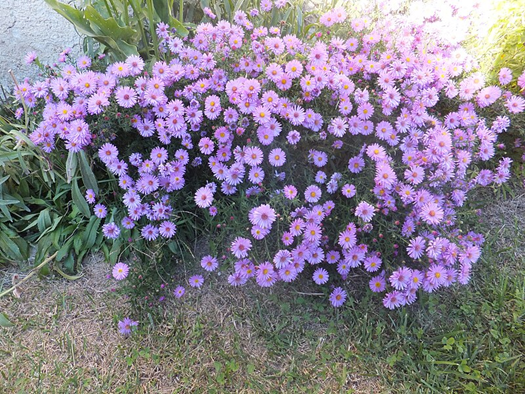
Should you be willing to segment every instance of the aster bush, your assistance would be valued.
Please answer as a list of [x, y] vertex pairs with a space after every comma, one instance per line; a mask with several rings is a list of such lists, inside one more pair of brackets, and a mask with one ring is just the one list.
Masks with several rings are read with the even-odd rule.
[[[155, 251], [162, 250], [166, 265], [174, 261], [165, 257], [182, 251], [186, 242], [202, 233], [207, 234], [209, 254], [196, 256], [204, 271], [226, 270], [230, 284], [237, 287], [252, 281], [265, 288], [307, 277], [330, 293], [329, 300], [335, 308], [343, 305], [348, 296], [345, 288], [365, 284], [391, 309], [413, 303], [420, 292], [432, 292], [456, 284], [466, 284], [481, 253], [483, 236], [460, 226], [469, 192], [476, 187], [497, 186], [509, 179], [511, 159], [496, 156], [498, 138], [511, 124], [504, 113], [489, 122], [478, 114], [481, 109], [502, 103], [512, 113], [523, 112], [525, 100], [506, 91], [504, 83], [485, 87], [484, 78], [460, 44], [428, 33], [429, 19], [420, 25], [407, 21], [402, 11], [381, 7], [376, 17], [354, 17], [344, 8], [331, 9], [320, 17], [315, 35], [302, 40], [279, 29], [254, 26], [245, 12], [237, 10], [232, 22], [200, 23], [186, 40], [172, 34], [167, 24], [157, 25], [161, 57], [149, 69], [137, 55], [98, 71], [83, 65], [65, 65], [43, 82], [26, 82], [17, 89], [17, 97], [38, 113], [29, 138], [47, 153], [59, 150], [75, 156], [84, 152], [97, 159], [95, 173], [103, 187], [97, 192], [85, 184], [85, 199], [91, 206], [91, 213], [103, 223], [102, 234], [113, 242], [114, 256], [131, 241]], [[191, 287], [200, 287], [205, 278], [199, 274], [189, 279]], [[185, 293], [179, 287], [176, 296]]]

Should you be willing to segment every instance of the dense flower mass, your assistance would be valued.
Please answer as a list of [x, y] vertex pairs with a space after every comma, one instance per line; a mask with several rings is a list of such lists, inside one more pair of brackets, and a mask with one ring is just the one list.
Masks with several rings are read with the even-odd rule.
[[[503, 91], [513, 76], [502, 68], [499, 86], [487, 86], [466, 52], [456, 43], [437, 41], [397, 15], [387, 13], [373, 23], [365, 18], [350, 19], [344, 9], [334, 9], [320, 18], [321, 25], [332, 30], [303, 41], [292, 35], [282, 36], [277, 28], [254, 27], [245, 13], [238, 10], [234, 24], [223, 21], [198, 25], [189, 40], [170, 35], [169, 29], [160, 29], [163, 57], [146, 73], [142, 60], [134, 55], [99, 72], [83, 67], [65, 66], [58, 75], [32, 85], [27, 82], [19, 95], [34, 105], [43, 102], [43, 118], [29, 137], [47, 153], [61, 144], [70, 151], [92, 150], [120, 184], [121, 226], [128, 230], [138, 225], [142, 237], [149, 241], [177, 237], [178, 203], [191, 201], [196, 212], [221, 225], [231, 213], [221, 201], [245, 201], [237, 205], [232, 235], [225, 248], [201, 259], [203, 270], [214, 271], [223, 252], [232, 269], [228, 282], [236, 287], [252, 280], [263, 287], [296, 280], [303, 271], [318, 285], [342, 284], [352, 270], [363, 274], [373, 293], [384, 293], [383, 306], [391, 309], [414, 302], [419, 291], [432, 292], [455, 283], [467, 283], [481, 250], [483, 236], [458, 228], [457, 214], [472, 188], [502, 183], [509, 177], [510, 159], [502, 158], [496, 170], [479, 169], [496, 155], [496, 138], [509, 127], [509, 119], [503, 114], [490, 124], [478, 115], [478, 109], [502, 102], [512, 114], [524, 111], [525, 101]], [[130, 153], [117, 136], [104, 136], [99, 127], [106, 113], [124, 115], [133, 140], [141, 141], [141, 149]], [[334, 307], [342, 306], [348, 295], [342, 287], [335, 287], [329, 298]], [[120, 226], [113, 219], [102, 227], [107, 238], [119, 238]], [[100, 202], [93, 206], [95, 216], [106, 218], [108, 208]], [[191, 287], [201, 287], [205, 279], [198, 274], [188, 280]], [[88, 189], [85, 197], [93, 205], [98, 197]], [[270, 11], [272, 2], [262, 2], [261, 12]], [[174, 293], [179, 298], [185, 291], [179, 287]]]

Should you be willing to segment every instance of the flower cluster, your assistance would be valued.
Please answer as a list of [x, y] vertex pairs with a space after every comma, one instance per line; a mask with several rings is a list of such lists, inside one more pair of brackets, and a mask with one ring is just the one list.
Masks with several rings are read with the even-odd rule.
[[[442, 44], [402, 18], [393, 23], [388, 15], [373, 23], [366, 18], [350, 19], [344, 9], [335, 9], [319, 18], [324, 33], [304, 42], [293, 35], [281, 36], [279, 28], [254, 27], [245, 13], [238, 10], [233, 24], [223, 21], [198, 25], [189, 40], [170, 35], [168, 27], [161, 24], [157, 30], [165, 57], [146, 71], [142, 60], [135, 56], [109, 66], [105, 72], [94, 72], [84, 63], [62, 67], [60, 75], [41, 82], [22, 84], [17, 93], [32, 107], [43, 101], [42, 120], [29, 137], [48, 153], [60, 144], [72, 153], [91, 148], [119, 184], [122, 221], [118, 224], [108, 220], [102, 229], [107, 238], [119, 238], [121, 230], [138, 226], [145, 241], [176, 237], [178, 202], [192, 200], [195, 211], [221, 224], [220, 201], [248, 201], [249, 210], [236, 212], [242, 222], [227, 249], [200, 261], [204, 271], [216, 270], [224, 251], [232, 271], [227, 281], [236, 287], [252, 279], [262, 287], [295, 280], [305, 270], [319, 286], [342, 283], [353, 270], [367, 277], [371, 292], [384, 293], [383, 304], [390, 309], [414, 302], [419, 291], [432, 292], [455, 283], [467, 284], [473, 265], [480, 256], [483, 237], [473, 232], [463, 233], [456, 217], [472, 188], [504, 183], [509, 177], [510, 159], [502, 158], [496, 170], [484, 169], [484, 163], [495, 157], [497, 136], [509, 127], [509, 119], [504, 114], [488, 125], [477, 110], [502, 102], [512, 114], [524, 111], [525, 100], [503, 90], [513, 77], [505, 70], [500, 71], [500, 86], [485, 86], [484, 77], [474, 69], [474, 62], [459, 45]], [[124, 142], [103, 141], [94, 122], [110, 111], [127, 114], [135, 140], [144, 141], [142, 150], [128, 153]], [[89, 189], [85, 196], [99, 219], [107, 216], [106, 208]], [[335, 307], [343, 305], [348, 293], [337, 285], [329, 297]], [[200, 287], [205, 279], [200, 274], [189, 279], [191, 287]], [[271, 10], [272, 1], [261, 2], [262, 12]], [[128, 271], [117, 269], [115, 278], [124, 278]], [[181, 297], [185, 290], [179, 286], [174, 295]], [[260, 245], [272, 246], [262, 253]], [[524, 75], [518, 82], [525, 85]]]

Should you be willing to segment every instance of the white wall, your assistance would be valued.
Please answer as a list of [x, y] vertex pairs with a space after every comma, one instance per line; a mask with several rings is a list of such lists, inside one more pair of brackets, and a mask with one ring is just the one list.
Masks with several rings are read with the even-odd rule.
[[35, 66], [27, 66], [24, 61], [25, 55], [31, 51], [36, 51], [43, 63], [52, 63], [56, 61], [60, 53], [66, 48], [70, 47], [75, 56], [80, 52], [82, 40], [71, 24], [53, 10], [42, 0], [0, 0], [0, 85], [12, 89], [14, 84], [7, 71], [12, 69], [17, 79], [22, 80], [26, 77], [34, 78], [38, 72]]

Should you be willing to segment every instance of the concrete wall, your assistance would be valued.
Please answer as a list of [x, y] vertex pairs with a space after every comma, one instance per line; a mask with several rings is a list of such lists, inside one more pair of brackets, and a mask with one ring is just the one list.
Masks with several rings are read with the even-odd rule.
[[59, 54], [66, 48], [71, 48], [75, 56], [79, 53], [82, 45], [82, 40], [71, 24], [53, 10], [42, 0], [0, 0], [0, 85], [12, 89], [14, 84], [7, 71], [11, 69], [19, 81], [26, 77], [35, 78], [38, 71], [37, 67], [25, 65], [24, 56], [31, 51], [36, 51], [42, 62], [48, 64], [54, 63], [57, 59]]

